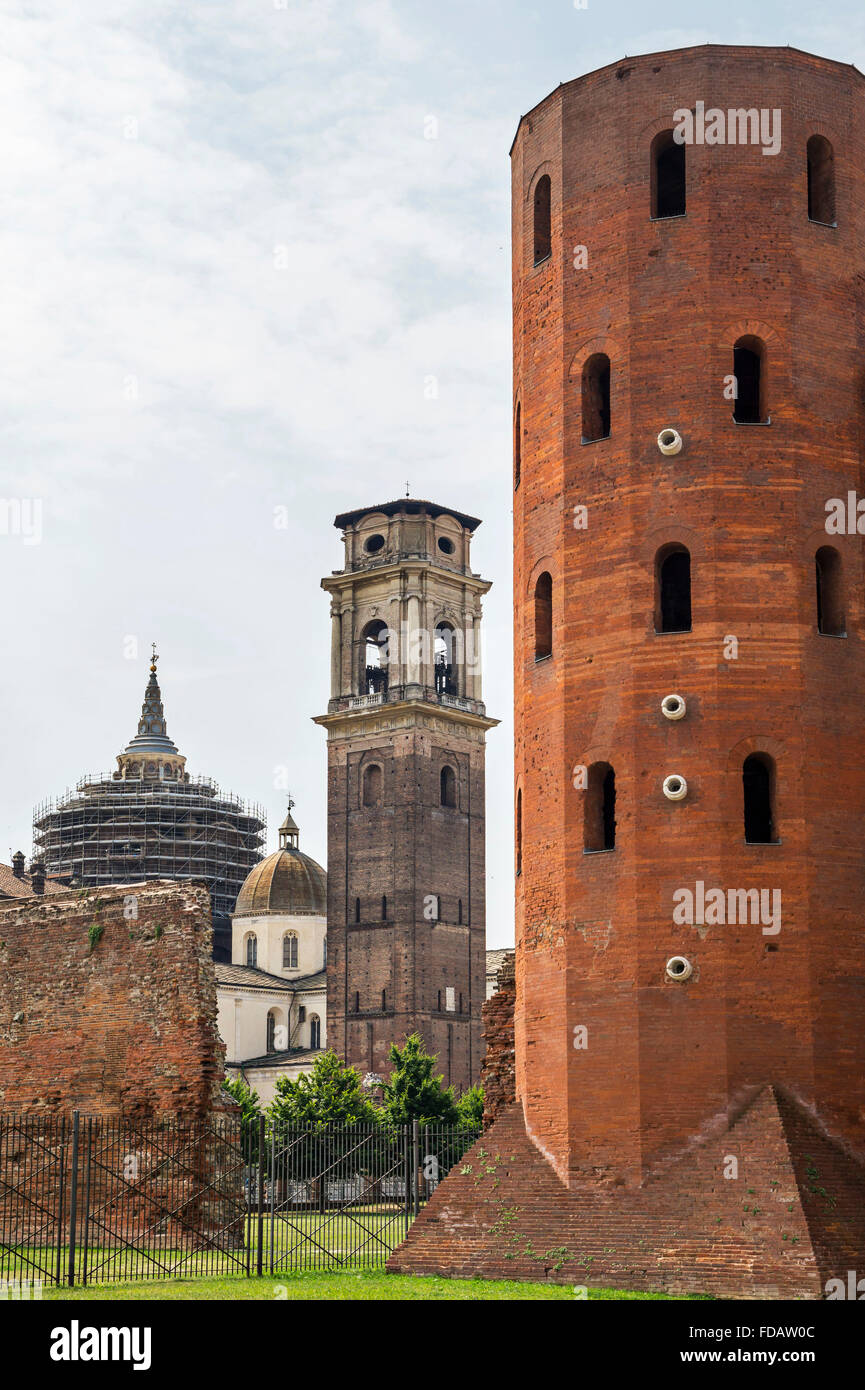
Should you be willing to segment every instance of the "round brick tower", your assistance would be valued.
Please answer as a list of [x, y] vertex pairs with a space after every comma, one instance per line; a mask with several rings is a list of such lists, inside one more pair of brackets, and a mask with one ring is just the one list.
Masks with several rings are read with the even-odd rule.
[[517, 947], [513, 1051], [501, 1020], [487, 1041], [490, 1073], [502, 1078], [515, 1058], [515, 1095], [414, 1223], [391, 1268], [568, 1282], [757, 1298], [855, 1297], [865, 1289], [865, 774], [861, 705], [865, 685], [861, 493], [865, 206], [865, 80], [855, 69], [792, 50], [707, 46], [629, 59], [562, 86], [521, 120], [513, 147], [514, 474]]
[[862, 495], [865, 194], [865, 80], [854, 68], [793, 50], [707, 46], [629, 59], [561, 86], [521, 120], [513, 147], [514, 491], [517, 861], [516, 1087], [530, 1137], [572, 1190], [588, 1182], [633, 1187], [718, 1124], [730, 1125], [769, 1086], [779, 1106], [797, 1105], [835, 1139], [865, 1154], [865, 914], [862, 535], [826, 533], [828, 499]]

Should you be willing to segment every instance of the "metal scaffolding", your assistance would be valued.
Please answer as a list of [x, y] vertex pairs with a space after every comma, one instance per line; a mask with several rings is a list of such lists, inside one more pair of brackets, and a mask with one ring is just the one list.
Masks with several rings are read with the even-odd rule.
[[43, 863], [47, 873], [75, 879], [85, 887], [157, 879], [193, 879], [203, 881], [210, 891], [214, 918], [227, 922], [247, 873], [265, 855], [266, 821], [263, 808], [223, 792], [210, 778], [186, 776], [175, 781], [109, 774], [84, 777], [61, 797], [40, 802], [33, 814], [33, 858]]

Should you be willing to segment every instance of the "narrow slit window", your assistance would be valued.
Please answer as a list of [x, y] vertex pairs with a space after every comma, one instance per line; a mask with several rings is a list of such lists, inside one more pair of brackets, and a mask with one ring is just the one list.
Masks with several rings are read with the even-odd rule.
[[683, 546], [666, 547], [659, 552], [656, 563], [656, 603], [655, 630], [659, 633], [689, 632], [692, 624], [691, 605], [691, 577], [690, 554]]
[[514, 427], [514, 489], [519, 488], [521, 479], [521, 439], [522, 435], [521, 420], [521, 403], [517, 402]]
[[584, 444], [609, 437], [611, 425], [610, 394], [610, 359], [605, 353], [596, 353], [588, 358], [583, 368], [582, 377], [582, 437]]
[[776, 843], [776, 823], [774, 801], [775, 769], [771, 758], [763, 754], [752, 754], [743, 762], [743, 790], [745, 838], [747, 843]]
[[375, 764], [371, 764], [364, 768], [362, 786], [362, 802], [365, 807], [381, 806], [382, 800], [383, 775], [381, 766]]
[[552, 655], [552, 578], [548, 572], [543, 572], [538, 578], [535, 588], [534, 608], [535, 626], [535, 661], [539, 661]]
[[685, 215], [686, 210], [686, 145], [675, 141], [672, 129], [656, 134], [651, 147], [651, 216], [657, 220]]
[[599, 762], [589, 766], [584, 805], [584, 850], [590, 853], [614, 850], [616, 841], [616, 823], [615, 816], [616, 794], [614, 769], [608, 763]]
[[817, 622], [819, 632], [824, 635], [843, 636], [846, 632], [843, 591], [843, 579], [841, 558], [837, 550], [830, 546], [824, 546], [817, 550], [815, 558], [816, 580]]
[[534, 252], [533, 262], [536, 267], [551, 256], [551, 181], [549, 175], [543, 175], [536, 184], [534, 196]]
[[833, 147], [827, 139], [820, 135], [812, 135], [807, 142], [807, 174], [808, 214], [809, 220], [831, 226], [836, 226], [834, 156]]
[[359, 898], [356, 898], [355, 903], [355, 923], [360, 923], [361, 917], [361, 903]]
[[517, 793], [515, 822], [516, 858], [516, 876], [521, 875], [522, 869], [522, 791], [520, 788]]
[[454, 771], [452, 767], [446, 765], [441, 768], [440, 779], [440, 804], [445, 807], [456, 808], [456, 780]]
[[381, 916], [382, 920], [387, 920], [387, 911], [388, 907], [386, 895], [382, 895], [381, 904]]
[[735, 387], [734, 419], [739, 423], [765, 423], [767, 418], [766, 405], [765, 360], [765, 347], [759, 338], [748, 336], [738, 339], [733, 351], [733, 368]]

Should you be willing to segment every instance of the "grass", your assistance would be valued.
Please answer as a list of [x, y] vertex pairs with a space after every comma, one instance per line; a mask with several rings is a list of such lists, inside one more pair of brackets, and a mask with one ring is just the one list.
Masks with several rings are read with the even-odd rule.
[[[395, 1275], [377, 1269], [360, 1271], [326, 1271], [297, 1273], [263, 1278], [214, 1278], [185, 1281], [142, 1282], [83, 1288], [44, 1288], [44, 1301], [131, 1301], [176, 1300], [237, 1301], [310, 1300], [333, 1301], [352, 1300], [375, 1301], [574, 1301], [574, 1285]], [[668, 1300], [667, 1294], [628, 1292], [616, 1290], [588, 1289], [588, 1300]]]
[[[269, 1213], [262, 1226], [262, 1250], [266, 1266], [273, 1246], [275, 1265], [285, 1267], [285, 1273], [329, 1268], [335, 1263], [364, 1267], [376, 1263], [375, 1256], [386, 1257], [406, 1233], [405, 1213], [399, 1210], [359, 1209], [348, 1208], [339, 1212], [298, 1211], [276, 1217], [272, 1233]], [[188, 1278], [242, 1277], [247, 1256], [245, 1247], [231, 1250], [160, 1247], [153, 1234], [140, 1237], [142, 1249], [119, 1243], [90, 1246], [86, 1253], [88, 1280], [118, 1283], [178, 1272]], [[32, 1277], [45, 1270], [57, 1270], [57, 1246], [21, 1246], [0, 1253], [0, 1277]], [[247, 1220], [246, 1236], [251, 1264], [255, 1268], [258, 1234], [256, 1217]], [[76, 1254], [76, 1278], [82, 1278], [85, 1255], [80, 1242]], [[60, 1248], [61, 1270], [68, 1269], [68, 1248]]]

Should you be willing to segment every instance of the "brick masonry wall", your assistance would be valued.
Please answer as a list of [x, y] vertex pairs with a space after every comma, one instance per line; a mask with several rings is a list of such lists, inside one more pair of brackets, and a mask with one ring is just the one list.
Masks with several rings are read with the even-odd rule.
[[580, 1286], [712, 1295], [727, 1299], [820, 1299], [830, 1278], [847, 1281], [847, 1270], [861, 1270], [865, 1244], [865, 1169], [826, 1135], [794, 1099], [770, 1087], [740, 1096], [732, 1125], [725, 1114], [718, 1116], [688, 1152], [648, 1174], [641, 1189], [589, 1183], [568, 1189], [526, 1134], [520, 1105], [507, 1107], [439, 1187], [387, 1264], [390, 1272], [545, 1281]]
[[[76, 1108], [93, 1116], [123, 1115], [138, 1120], [164, 1115], [203, 1116], [223, 1106], [220, 1094], [225, 1049], [218, 1035], [209, 896], [205, 887], [196, 883], [152, 882], [93, 890], [87, 889], [0, 906], [0, 1111], [65, 1115]], [[129, 916], [134, 902], [138, 916]]]
[[482, 1012], [485, 1053], [481, 1071], [481, 1080], [484, 1092], [484, 1129], [489, 1128], [505, 1107], [513, 1104], [515, 1097], [514, 1011], [516, 994], [515, 958], [512, 952], [506, 955], [498, 971], [496, 992], [484, 1003]]

